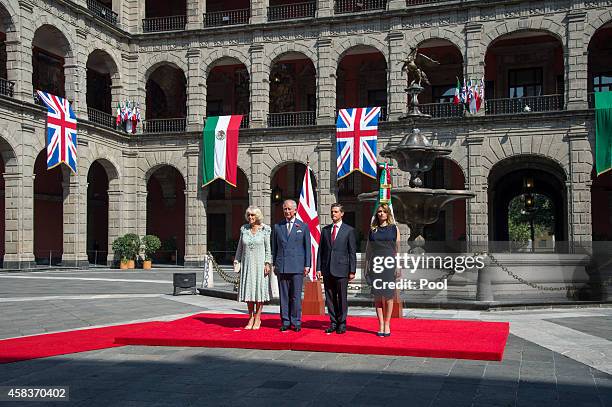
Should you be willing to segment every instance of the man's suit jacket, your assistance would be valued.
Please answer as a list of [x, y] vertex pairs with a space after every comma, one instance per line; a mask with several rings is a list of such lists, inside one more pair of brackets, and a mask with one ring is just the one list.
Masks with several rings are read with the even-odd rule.
[[287, 274], [303, 273], [305, 267], [311, 267], [311, 250], [310, 233], [308, 225], [296, 218], [289, 234], [287, 234], [287, 221], [284, 220], [274, 226], [274, 233], [272, 243], [273, 262], [275, 269], [275, 273], [289, 273]]
[[318, 268], [324, 276], [329, 275], [340, 278], [348, 277], [352, 273], [356, 273], [356, 241], [354, 228], [343, 222], [337, 233], [336, 238], [333, 244], [331, 240], [333, 224], [324, 227], [321, 233], [321, 237], [317, 259]]

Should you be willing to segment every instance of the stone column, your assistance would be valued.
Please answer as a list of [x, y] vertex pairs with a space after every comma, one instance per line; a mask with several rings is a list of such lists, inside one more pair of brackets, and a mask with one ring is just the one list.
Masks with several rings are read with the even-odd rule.
[[5, 185], [5, 251], [3, 268], [8, 269], [27, 269], [31, 268], [35, 265], [33, 251], [33, 192], [34, 176], [30, 175], [24, 175], [20, 173], [3, 173]]
[[[138, 153], [134, 151], [122, 151], [124, 172], [123, 179], [123, 189], [124, 193], [122, 205], [123, 211], [122, 233], [132, 232], [133, 233], [139, 233], [138, 228], [146, 230], [146, 181], [140, 178], [138, 166]], [[144, 211], [142, 207], [141, 201], [144, 201]]]
[[143, 31], [143, 19], [145, 19], [146, 15], [145, 5], [145, 1], [139, 0], [137, 0], [135, 5], [136, 12], [135, 15], [135, 21], [136, 29], [133, 31], [136, 33], [142, 33]]
[[588, 131], [583, 128], [570, 131], [567, 135], [570, 153], [570, 178], [567, 182], [568, 208], [567, 212], [569, 217], [568, 228], [568, 240], [573, 243], [590, 242], [592, 238], [591, 197], [591, 189], [592, 153], [588, 138]]
[[318, 39], [317, 44], [318, 57], [317, 60], [317, 69], [318, 73], [317, 78], [317, 125], [329, 125], [334, 124], [336, 107], [336, 67], [332, 58], [331, 52], [332, 48], [332, 39], [323, 37]]
[[188, 110], [187, 115], [187, 131], [198, 131], [202, 129], [205, 106], [205, 100], [203, 97], [203, 93], [202, 78], [200, 66], [200, 59], [201, 54], [199, 49], [190, 48], [187, 52], [188, 65], [187, 80], [187, 106]]
[[62, 169], [63, 173], [63, 248], [62, 265], [67, 266], [88, 268], [89, 264], [86, 250], [87, 224], [87, 184], [82, 185], [78, 175], [72, 174], [66, 169]]
[[147, 225], [147, 199], [148, 195], [146, 181], [142, 181], [144, 185], [136, 185], [136, 225], [131, 229], [140, 236], [146, 235]]
[[261, 44], [253, 44], [250, 48], [251, 77], [249, 82], [250, 86], [250, 128], [258, 128], [267, 127], [267, 119], [269, 108], [269, 71], [264, 62], [265, 57], [264, 52], [264, 46]]
[[587, 94], [588, 80], [588, 43], [584, 43], [584, 29], [586, 17], [586, 12], [579, 10], [573, 10], [567, 14], [567, 45], [564, 49], [565, 73], [565, 106], [567, 110], [579, 110], [588, 108]]
[[[264, 172], [263, 162], [264, 158], [264, 147], [251, 147], [247, 150], [247, 154], [250, 156], [251, 180], [249, 187], [249, 204], [257, 206], [261, 209], [263, 214], [265, 223], [271, 223], [270, 202], [269, 197], [270, 199], [270, 180]], [[267, 197], [269, 199], [266, 199], [266, 192], [268, 192]]]
[[199, 168], [200, 152], [196, 145], [186, 151], [187, 167], [187, 186], [185, 192], [185, 202], [186, 206], [185, 215], [185, 258], [184, 262], [186, 267], [203, 267], [206, 250], [206, 215], [203, 200], [203, 190], [200, 185]]
[[76, 48], [73, 52], [73, 56], [70, 64], [68, 59], [64, 69], [66, 74], [66, 96], [72, 103], [73, 109], [77, 117], [87, 117], [87, 105], [86, 101], [87, 91], [87, 70], [86, 66], [88, 57], [84, 44], [88, 41], [87, 32], [79, 26], [76, 30], [76, 34], [77, 41]]
[[115, 115], [118, 104], [120, 104], [122, 100], [125, 100], [126, 96], [124, 93], [124, 89], [121, 83], [120, 77], [118, 74], [114, 74], [111, 79], [112, 83], [111, 88], [111, 111], [113, 115]]
[[337, 182], [336, 173], [335, 152], [332, 151], [335, 146], [331, 139], [323, 141], [322, 140], [315, 150], [318, 155], [317, 191], [318, 197], [318, 211], [320, 223], [322, 227], [331, 223], [330, 209], [331, 205], [337, 201]]
[[[389, 52], [389, 59], [387, 69], [387, 89], [388, 96], [387, 100], [388, 116], [388, 120], [397, 120], [406, 114], [407, 102], [407, 96], [405, 92], [406, 85], [406, 78], [401, 70], [402, 64], [402, 60], [404, 56], [404, 36], [402, 32], [398, 30], [392, 30], [387, 37]], [[392, 26], [399, 28], [401, 25], [401, 20], [397, 18], [392, 20]]]
[[20, 30], [21, 30], [19, 38], [16, 33], [9, 36], [7, 32], [7, 60], [12, 62], [12, 66], [8, 66], [8, 73], [12, 70], [16, 71], [15, 80], [15, 97], [21, 100], [33, 103], [33, 92], [32, 75], [33, 71], [32, 56], [32, 41], [34, 37], [34, 30], [35, 24], [30, 20], [33, 14], [33, 5], [28, 1], [19, 1], [21, 15]]
[[206, 0], [187, 0], [187, 23], [186, 30], [201, 29], [204, 25], [203, 16], [205, 12], [206, 4]]
[[[466, 42], [466, 52], [464, 56], [464, 80], [466, 81], [470, 79], [479, 80], [484, 77], [485, 70], [484, 61], [484, 54], [486, 50], [481, 49], [482, 24], [473, 22], [468, 22], [465, 26], [464, 30]], [[470, 10], [471, 15], [472, 10]]]
[[113, 241], [118, 237], [123, 235], [128, 232], [124, 230], [124, 211], [123, 209], [124, 195], [121, 189], [121, 186], [117, 180], [112, 180], [109, 185], [108, 196], [108, 250], [107, 263], [110, 267], [115, 262], [112, 246]]
[[131, 33], [137, 33], [141, 31], [142, 23], [140, 19], [140, 12], [144, 17], [144, 9], [145, 3], [139, 0], [113, 0], [113, 11], [118, 12], [118, 17], [119, 27]]
[[269, 4], [268, 0], [251, 0], [251, 15], [250, 24], [259, 24], [267, 22], [267, 9]]
[[469, 244], [475, 245], [473, 250], [485, 249], [484, 247], [480, 247], [488, 241], [488, 187], [486, 170], [482, 166], [483, 145], [484, 138], [481, 134], [467, 133], [465, 140], [467, 145], [468, 163], [466, 184], [465, 188], [476, 194], [474, 198], [467, 200], [466, 207], [467, 214], [466, 231], [467, 234], [466, 239]]
[[334, 0], [318, 0], [317, 3], [317, 7], [316, 16], [317, 18], [326, 17], [330, 17], [335, 14], [334, 13]]
[[[134, 53], [122, 53], [123, 69], [122, 84], [124, 85], [119, 102], [124, 104], [125, 100], [136, 103], [139, 107], [142, 119], [146, 119], [146, 98], [145, 79], [139, 76], [138, 54], [136, 49]], [[143, 123], [141, 122], [137, 131], [142, 133]], [[116, 104], [112, 107], [116, 109]]]

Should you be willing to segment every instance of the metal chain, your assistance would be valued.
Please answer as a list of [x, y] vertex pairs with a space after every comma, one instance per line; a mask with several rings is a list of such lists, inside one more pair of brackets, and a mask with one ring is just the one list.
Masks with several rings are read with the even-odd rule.
[[208, 252], [208, 255], [212, 263], [214, 271], [218, 273], [222, 278], [225, 281], [229, 283], [234, 284], [234, 291], [238, 291], [239, 275], [232, 276], [226, 272], [219, 266], [214, 258], [210, 252]]
[[[566, 291], [573, 292], [582, 288], [574, 285], [567, 285], [556, 287], [552, 287], [546, 286], [528, 281], [512, 272], [504, 265], [499, 262], [491, 253], [487, 253], [483, 252], [483, 253], [474, 254], [474, 256], [484, 255], [488, 256], [491, 260], [495, 264], [510, 276], [521, 283], [542, 291]], [[612, 277], [604, 282], [591, 285], [595, 287], [602, 288], [612, 285]]]

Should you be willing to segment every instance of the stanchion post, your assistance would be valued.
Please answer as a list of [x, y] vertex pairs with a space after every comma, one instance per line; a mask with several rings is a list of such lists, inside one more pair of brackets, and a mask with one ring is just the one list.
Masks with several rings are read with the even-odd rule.
[[322, 292], [321, 280], [317, 280], [313, 281], [307, 280], [304, 286], [304, 298], [302, 304], [302, 315], [325, 315], [325, 310], [323, 297]]

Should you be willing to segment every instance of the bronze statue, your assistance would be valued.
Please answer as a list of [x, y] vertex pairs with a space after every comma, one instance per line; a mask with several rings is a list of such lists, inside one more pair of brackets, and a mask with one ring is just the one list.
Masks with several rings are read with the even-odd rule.
[[409, 82], [409, 86], [417, 86], [422, 87], [422, 82], [430, 86], [430, 83], [424, 71], [420, 69], [416, 62], [417, 58], [420, 56], [425, 64], [429, 63], [432, 65], [439, 65], [439, 62], [432, 59], [423, 54], [418, 52], [418, 48], [410, 47], [411, 51], [408, 55], [406, 59], [403, 63], [402, 72], [406, 72], [407, 77]]

